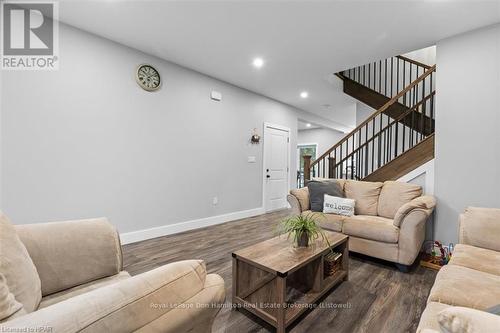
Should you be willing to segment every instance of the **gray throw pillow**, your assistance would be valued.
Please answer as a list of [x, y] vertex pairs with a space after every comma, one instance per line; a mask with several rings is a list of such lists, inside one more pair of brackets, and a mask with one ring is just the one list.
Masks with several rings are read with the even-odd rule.
[[326, 194], [331, 196], [340, 197], [344, 197], [342, 189], [339, 183], [334, 180], [320, 181], [314, 180], [310, 180], [307, 185], [309, 191], [310, 207], [311, 211], [319, 212], [323, 212], [324, 196]]

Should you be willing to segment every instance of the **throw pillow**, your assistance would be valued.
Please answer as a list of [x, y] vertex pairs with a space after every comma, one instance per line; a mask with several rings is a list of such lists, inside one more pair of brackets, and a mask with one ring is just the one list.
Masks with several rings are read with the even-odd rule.
[[399, 208], [405, 204], [422, 195], [422, 187], [414, 184], [394, 181], [385, 181], [381, 190], [378, 203], [378, 216], [380, 216], [392, 219], [394, 218]]
[[323, 213], [329, 213], [346, 216], [351, 216], [354, 214], [355, 200], [351, 199], [343, 198], [332, 196], [325, 194], [324, 197], [324, 204]]
[[495, 315], [487, 312], [469, 308], [453, 306], [438, 313], [438, 321], [443, 331], [450, 333], [474, 333], [478, 332], [485, 333], [491, 333], [498, 332], [498, 328], [500, 327], [500, 316]]
[[338, 197], [343, 197], [342, 190], [338, 182], [334, 181], [321, 181], [313, 180], [308, 182], [307, 186], [309, 191], [310, 210], [316, 212], [323, 212], [324, 196], [325, 194]]
[[17, 301], [14, 296], [10, 291], [7, 285], [7, 283], [4, 275], [0, 273], [0, 322], [1, 322], [7, 319], [17, 312], [22, 311], [22, 304]]
[[345, 184], [345, 197], [353, 199], [356, 201], [355, 212], [356, 215], [368, 215], [377, 216], [377, 208], [379, 197], [380, 192], [382, 188], [383, 183], [379, 182], [356, 181], [352, 180], [347, 180]]
[[10, 291], [14, 296], [16, 300], [22, 304], [27, 313], [32, 312], [37, 309], [41, 299], [41, 282], [37, 271], [24, 245], [19, 238], [14, 227], [3, 213], [0, 212], [0, 271], [5, 277], [7, 285]]

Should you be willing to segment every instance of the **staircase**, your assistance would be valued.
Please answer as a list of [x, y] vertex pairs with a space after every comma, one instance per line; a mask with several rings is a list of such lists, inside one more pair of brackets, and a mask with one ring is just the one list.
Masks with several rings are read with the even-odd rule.
[[343, 92], [378, 110], [313, 162], [309, 156], [304, 156], [304, 179], [308, 181], [311, 177], [351, 179], [373, 181], [395, 180], [434, 158], [435, 102], [435, 76], [436, 66], [429, 66], [402, 56], [398, 56], [349, 69], [336, 74], [343, 82]]

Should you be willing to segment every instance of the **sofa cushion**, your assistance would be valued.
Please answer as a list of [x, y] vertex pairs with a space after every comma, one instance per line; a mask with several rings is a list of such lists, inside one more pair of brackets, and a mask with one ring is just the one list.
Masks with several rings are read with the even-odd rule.
[[17, 313], [23, 310], [23, 305], [16, 300], [14, 296], [9, 289], [4, 275], [0, 273], [0, 322], [5, 321], [3, 320], [8, 320], [12, 317]]
[[393, 219], [396, 213], [401, 206], [422, 195], [422, 187], [417, 185], [394, 181], [387, 181], [383, 183], [378, 202], [378, 215], [384, 217]]
[[393, 225], [393, 220], [382, 217], [362, 215], [354, 215], [356, 216], [346, 217], [346, 218], [343, 224], [343, 233], [352, 236], [389, 243], [397, 243], [399, 238], [399, 229]]
[[44, 296], [105, 277], [117, 274], [122, 270], [122, 252], [118, 233], [115, 227], [104, 218], [94, 218], [90, 219], [44, 223], [16, 226], [17, 233], [23, 242], [37, 267], [39, 276], [42, 282], [41, 287], [42, 295]]
[[309, 191], [307, 187], [302, 187], [304, 188], [294, 189], [290, 190], [290, 193], [296, 197], [299, 202], [301, 209], [301, 211], [305, 211], [310, 209], [309, 196]]
[[500, 243], [498, 240], [498, 236], [500, 232], [500, 209], [490, 208], [468, 207], [463, 214], [460, 215], [460, 229], [459, 242], [463, 244], [468, 244], [496, 251], [500, 251]]
[[38, 310], [63, 301], [82, 294], [89, 292], [93, 290], [113, 284], [131, 277], [129, 273], [125, 271], [123, 271], [118, 274], [87, 283], [52, 294], [43, 297], [40, 304]]
[[347, 198], [354, 199], [356, 203], [355, 206], [355, 215], [371, 215], [376, 216], [379, 196], [383, 183], [379, 182], [370, 182], [347, 180], [344, 187], [345, 191], [345, 195]]
[[[202, 260], [186, 260], [165, 265], [110, 285], [71, 298], [13, 320], [6, 325], [11, 332], [25, 332], [25, 327], [50, 327], [50, 331], [55, 333], [68, 332], [90, 333], [113, 332], [178, 332], [175, 327], [163, 326], [161, 330], [142, 330], [143, 327], [176, 308], [182, 308], [189, 313], [189, 319], [193, 321], [198, 320], [190, 310], [196, 308], [196, 304], [184, 304], [205, 290], [206, 280], [206, 268]], [[219, 281], [207, 281], [214, 285], [212, 296], [207, 305], [217, 310], [220, 303], [216, 303], [223, 297], [224, 288]], [[188, 327], [190, 332], [202, 332], [201, 328], [197, 330]]]
[[436, 277], [435, 283], [430, 292], [429, 301], [439, 302], [457, 306], [469, 307], [482, 310], [495, 306], [500, 301], [500, 276], [495, 275], [456, 265], [446, 265], [440, 269]]
[[26, 312], [31, 312], [37, 309], [41, 299], [41, 282], [37, 271], [24, 245], [19, 238], [14, 227], [3, 213], [0, 212], [0, 244], [1, 248], [0, 255], [0, 271], [5, 277], [9, 290], [14, 296], [16, 300], [22, 304]]
[[418, 333], [423, 333], [423, 331], [427, 329], [434, 330], [440, 333], [440, 325], [438, 321], [438, 314], [442, 311], [453, 306], [447, 304], [435, 302], [429, 302], [421, 315], [418, 327], [416, 331]]
[[349, 236], [349, 249], [350, 251], [359, 253], [378, 258], [389, 261], [396, 262], [398, 261], [398, 243], [388, 243], [367, 239], [353, 236]]
[[490, 250], [463, 244], [456, 244], [453, 254], [449, 263], [451, 265], [457, 265], [500, 276], [500, 252]]
[[320, 181], [312, 180], [307, 185], [309, 192], [310, 210], [317, 212], [323, 212], [324, 198], [325, 194], [338, 197], [344, 197], [343, 192], [338, 182], [334, 181]]
[[307, 215], [314, 216], [315, 220], [319, 223], [320, 227], [331, 231], [342, 232], [342, 228], [343, 222], [346, 217], [344, 216], [333, 214], [326, 214], [316, 213], [309, 210], [302, 212], [302, 215], [307, 216]]

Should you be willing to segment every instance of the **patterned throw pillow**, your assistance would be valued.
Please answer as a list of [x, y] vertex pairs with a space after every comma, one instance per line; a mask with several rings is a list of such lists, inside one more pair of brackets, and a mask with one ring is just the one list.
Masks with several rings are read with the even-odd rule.
[[352, 216], [354, 213], [355, 204], [355, 200], [353, 199], [344, 198], [332, 196], [325, 194], [324, 197], [324, 202], [323, 213], [329, 213], [346, 216]]

